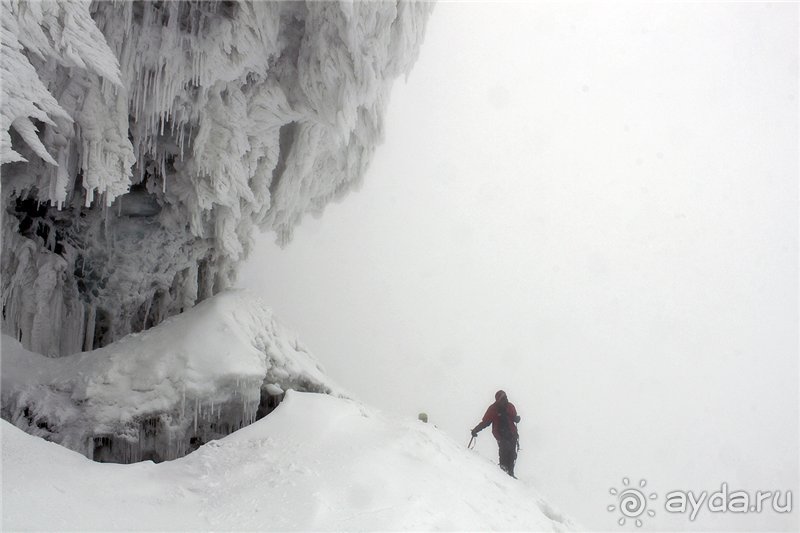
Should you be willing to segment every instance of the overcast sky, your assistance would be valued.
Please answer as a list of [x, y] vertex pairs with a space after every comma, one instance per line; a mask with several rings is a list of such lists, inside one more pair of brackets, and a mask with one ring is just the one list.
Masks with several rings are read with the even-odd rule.
[[[419, 60], [407, 81], [395, 84], [386, 120], [387, 132], [360, 190], [298, 226], [293, 243], [281, 251], [266, 234], [243, 271], [239, 285], [257, 289], [343, 386], [363, 401], [408, 417], [425, 410], [434, 424], [464, 444], [498, 388], [504, 388], [522, 416], [518, 476], [536, 485], [546, 499], [590, 529], [620, 530], [608, 488], [644, 478], [659, 497], [672, 490], [715, 491], [726, 481], [732, 490], [798, 490], [798, 4], [716, 3], [597, 3], [593, 4], [441, 3], [434, 10]], [[701, 512], [695, 522], [657, 507], [642, 529], [797, 530], [799, 512], [738, 515]], [[479, 452], [495, 460], [496, 446], [487, 430], [479, 438]]]

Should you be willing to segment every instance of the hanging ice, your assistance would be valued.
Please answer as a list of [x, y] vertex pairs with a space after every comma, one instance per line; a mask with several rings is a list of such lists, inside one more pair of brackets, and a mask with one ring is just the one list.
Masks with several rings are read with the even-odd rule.
[[393, 80], [410, 69], [418, 51], [431, 5], [425, 3], [385, 2], [87, 2], [10, 0], [1, 2], [3, 103], [0, 136], [3, 210], [2, 329], [33, 351], [53, 357], [101, 347], [132, 332], [144, 330], [232, 285], [238, 263], [247, 255], [255, 227], [274, 230], [284, 242], [305, 212], [317, 211], [358, 184], [382, 135], [382, 116]]

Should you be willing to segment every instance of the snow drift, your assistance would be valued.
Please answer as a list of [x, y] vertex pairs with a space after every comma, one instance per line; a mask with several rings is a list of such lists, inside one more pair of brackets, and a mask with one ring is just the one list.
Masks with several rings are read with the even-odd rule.
[[529, 484], [508, 477], [495, 465], [455, 443], [432, 426], [410, 419], [394, 420], [354, 402], [324, 395], [289, 392], [284, 402], [268, 417], [223, 439], [207, 443], [195, 453], [172, 462], [117, 465], [93, 463], [75, 453], [22, 432], [2, 421], [3, 495], [3, 530], [299, 530], [376, 531], [399, 530], [515, 530], [562, 531], [575, 529], [570, 520], [553, 510]]
[[255, 228], [274, 230], [284, 242], [305, 212], [317, 212], [360, 182], [383, 131], [382, 118], [393, 79], [409, 71], [418, 53], [431, 5], [423, 2], [268, 2], [264, 1], [94, 2], [8, 0], [0, 2], [2, 31], [0, 149], [2, 165], [2, 329], [34, 352], [55, 356], [102, 347], [132, 332], [142, 331], [232, 285], [237, 266], [248, 253]]
[[130, 335], [106, 347], [61, 358], [49, 358], [28, 351], [12, 338], [4, 337], [0, 359], [2, 378], [2, 417], [28, 432], [61, 444], [98, 461], [129, 463], [144, 460], [164, 461], [183, 456], [208, 441], [222, 437], [261, 418], [279, 404], [286, 389], [331, 393], [339, 391], [323, 374], [321, 368], [296, 337], [277, 322], [268, 308], [257, 298], [240, 291], [226, 291], [145, 332]]

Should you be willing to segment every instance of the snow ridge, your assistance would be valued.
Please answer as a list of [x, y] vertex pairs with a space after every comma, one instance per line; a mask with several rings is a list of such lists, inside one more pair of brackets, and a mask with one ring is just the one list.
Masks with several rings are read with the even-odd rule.
[[132, 332], [144, 330], [234, 284], [237, 266], [248, 254], [255, 229], [274, 230], [285, 243], [304, 213], [317, 212], [359, 184], [384, 131], [382, 119], [392, 82], [410, 69], [418, 54], [431, 4], [420, 2], [265, 2], [261, 1], [157, 2], [2, 1], [2, 122], [0, 126], [4, 253], [2, 259], [3, 330], [32, 350], [53, 357], [104, 346]]
[[399, 531], [574, 531], [578, 527], [567, 517], [555, 511], [527, 481], [510, 478], [489, 461], [459, 445], [431, 425], [414, 420], [389, 417], [356, 402], [330, 396], [290, 392], [273, 414], [223, 439], [210, 442], [192, 454], [175, 461], [157, 464], [147, 462], [123, 466], [91, 463], [77, 454], [25, 434], [2, 421], [4, 530], [70, 530]]

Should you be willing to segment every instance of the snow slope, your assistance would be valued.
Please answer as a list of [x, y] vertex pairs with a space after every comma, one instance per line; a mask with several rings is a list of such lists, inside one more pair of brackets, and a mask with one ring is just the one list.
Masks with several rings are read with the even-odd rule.
[[532, 488], [503, 474], [496, 466], [454, 442], [434, 427], [414, 420], [395, 420], [353, 401], [325, 395], [290, 391], [281, 405], [267, 417], [221, 440], [210, 442], [192, 454], [177, 460], [158, 464], [148, 462], [125, 465], [95, 463], [74, 452], [21, 431], [2, 421], [2, 485], [4, 530], [394, 530], [571, 530], [575, 526], [566, 518], [553, 511]]

